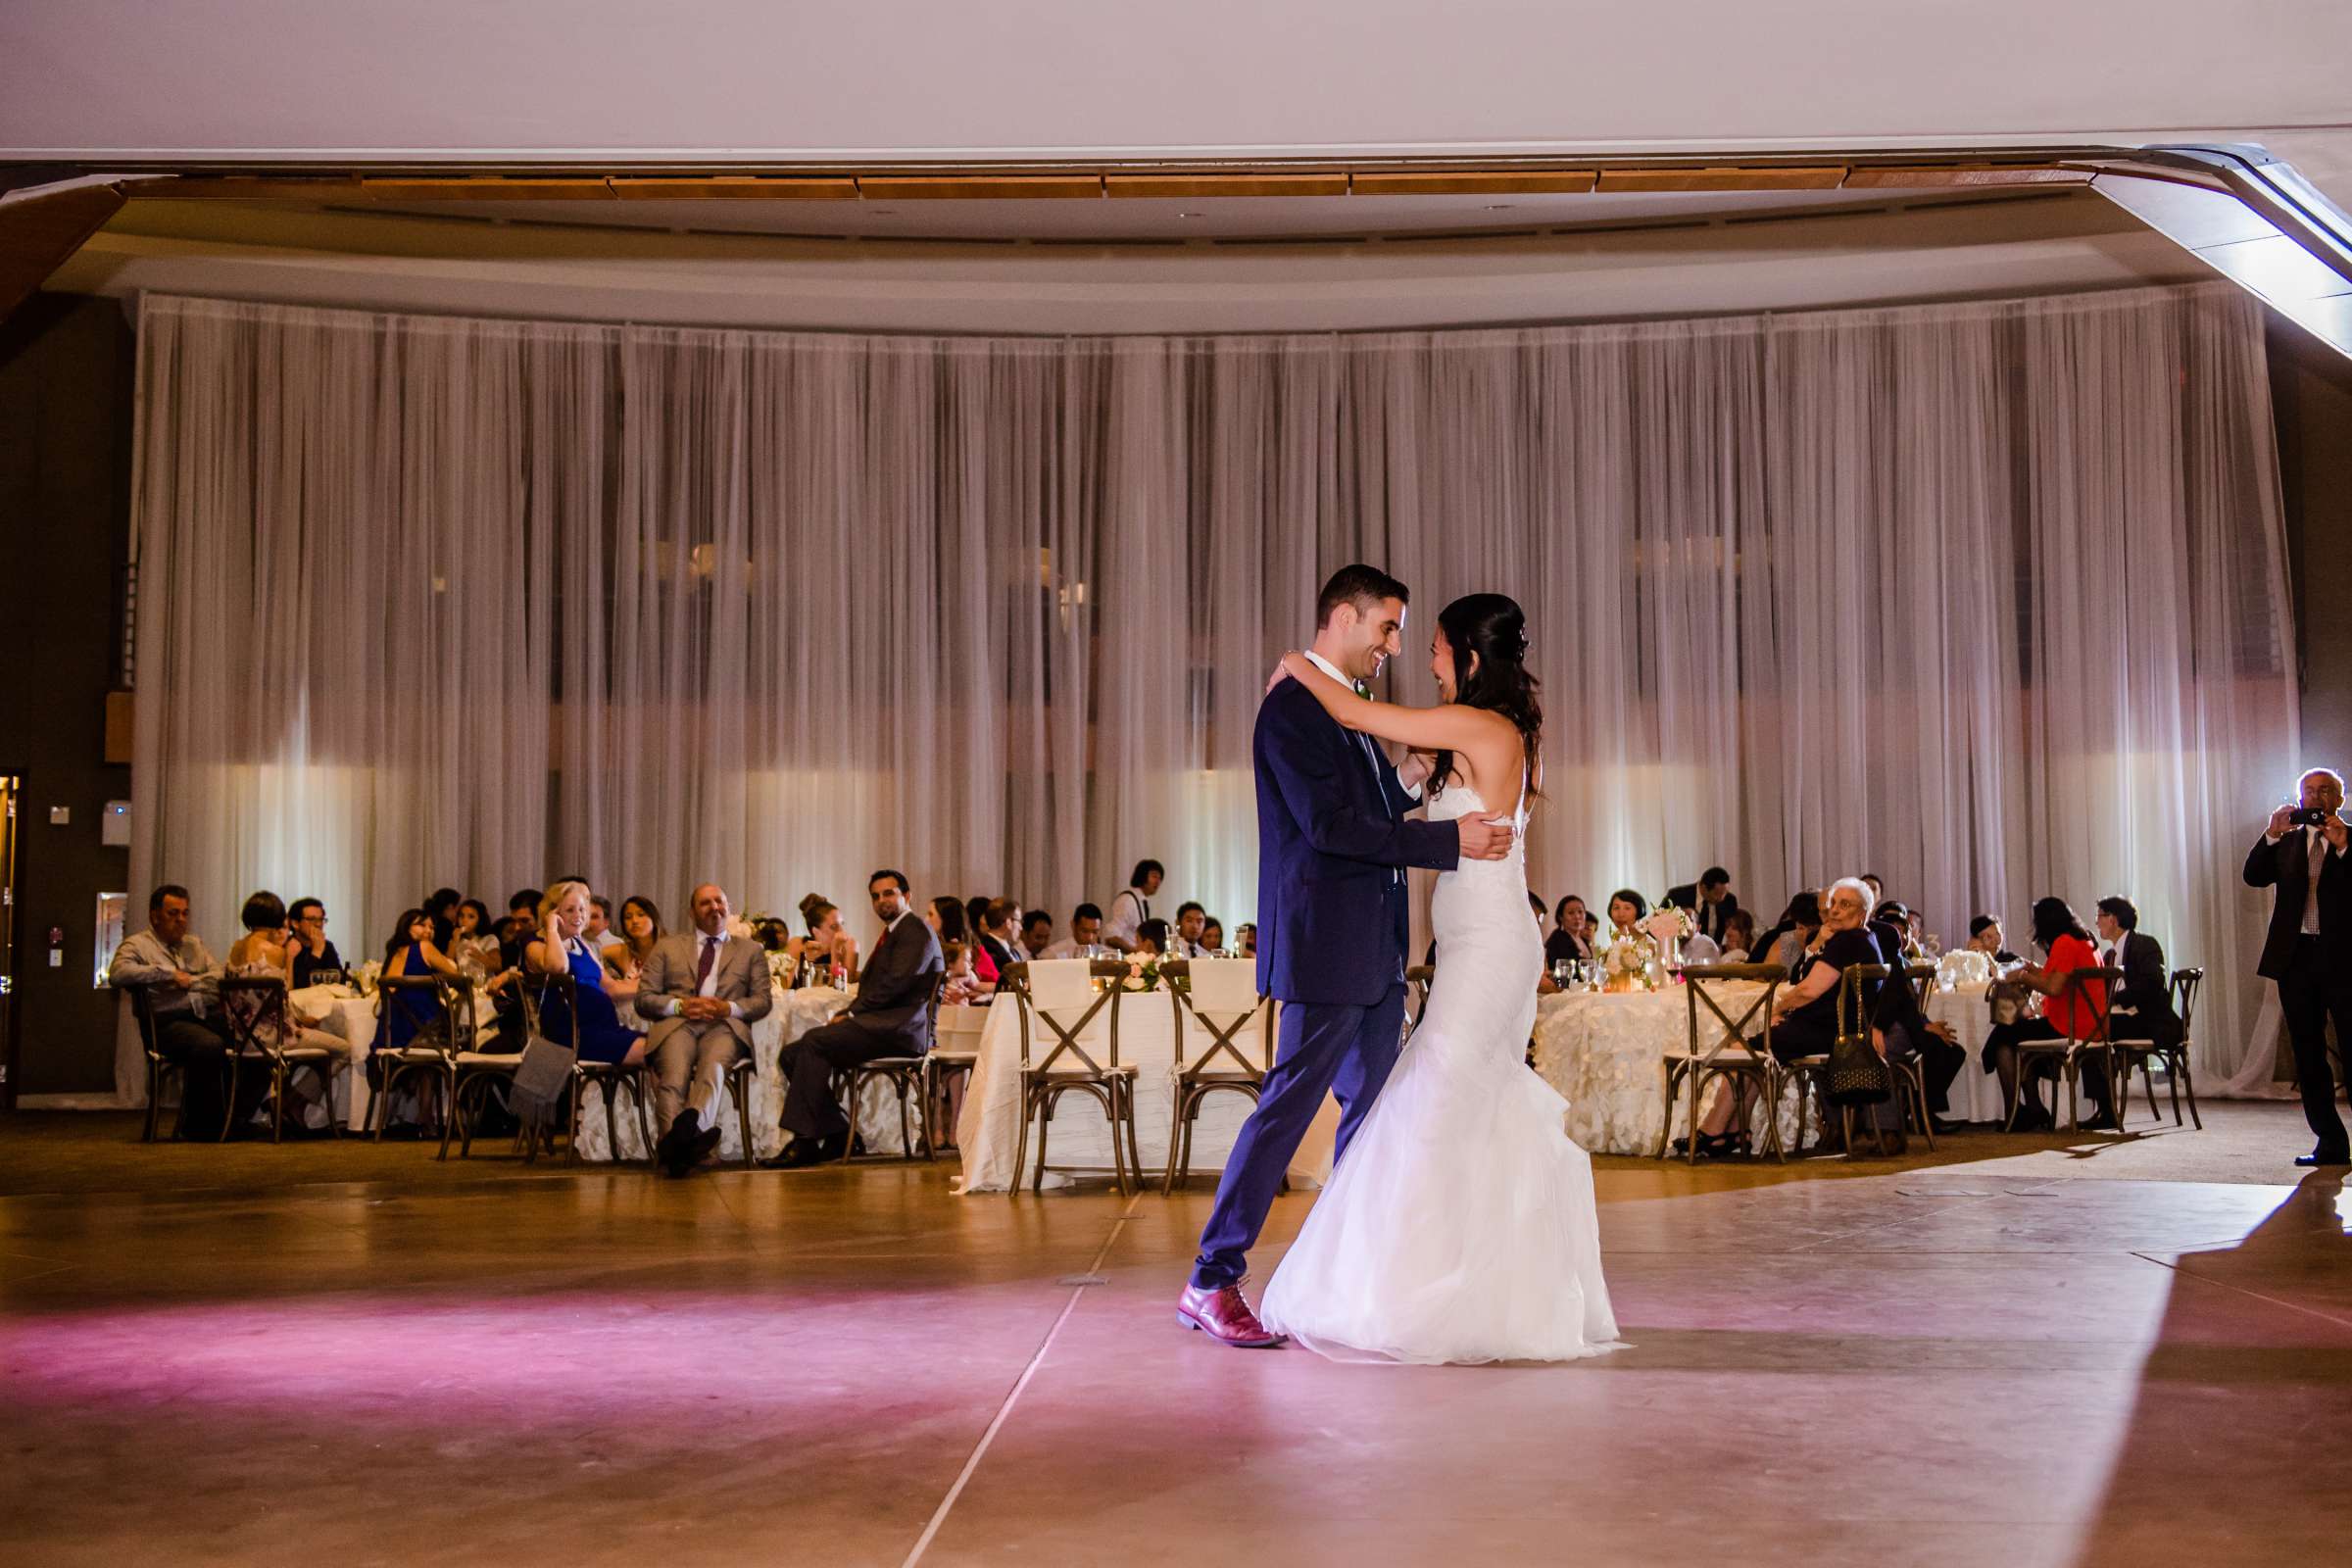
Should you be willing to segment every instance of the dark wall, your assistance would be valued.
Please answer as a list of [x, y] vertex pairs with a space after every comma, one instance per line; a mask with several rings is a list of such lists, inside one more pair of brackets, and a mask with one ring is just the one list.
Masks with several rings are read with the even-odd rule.
[[2281, 479], [2302, 664], [2304, 754], [2311, 763], [2352, 768], [2352, 361], [2293, 326], [2274, 319], [2269, 332], [2270, 361], [2278, 433]]
[[[129, 797], [129, 767], [103, 761], [106, 695], [117, 679], [120, 588], [128, 533], [134, 343], [119, 301], [38, 293], [0, 326], [0, 770], [21, 777], [17, 868], [16, 1018], [20, 1095], [112, 1091], [116, 1006], [111, 994], [93, 990], [90, 971], [96, 893], [127, 890], [128, 851], [100, 844], [103, 803]], [[53, 925], [65, 929], [64, 966], [49, 968], [47, 934]], [[50, 825], [52, 807], [70, 808], [70, 825]], [[144, 899], [133, 898], [133, 927], [143, 918]]]

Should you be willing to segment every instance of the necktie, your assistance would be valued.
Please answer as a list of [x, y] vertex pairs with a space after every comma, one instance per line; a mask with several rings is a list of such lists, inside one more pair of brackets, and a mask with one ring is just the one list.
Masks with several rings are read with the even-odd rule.
[[713, 965], [717, 938], [707, 935], [703, 942], [697, 971], [697, 989], [699, 993], [709, 982]]

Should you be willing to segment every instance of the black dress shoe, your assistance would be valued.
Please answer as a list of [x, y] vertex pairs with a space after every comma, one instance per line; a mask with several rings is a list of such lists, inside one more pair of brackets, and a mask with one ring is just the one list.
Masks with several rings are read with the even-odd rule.
[[691, 1107], [680, 1112], [659, 1141], [656, 1151], [656, 1158], [667, 1175], [674, 1178], [685, 1175], [698, 1160], [694, 1151], [702, 1136], [698, 1113]]
[[2122, 1132], [2122, 1127], [2112, 1115], [2100, 1115], [2081, 1123], [2078, 1130], [2083, 1132]]
[[2293, 1162], [2297, 1167], [2318, 1168], [2333, 1166], [2352, 1165], [2352, 1152], [2339, 1151], [2333, 1152], [2316, 1150], [2310, 1153], [2295, 1156]]

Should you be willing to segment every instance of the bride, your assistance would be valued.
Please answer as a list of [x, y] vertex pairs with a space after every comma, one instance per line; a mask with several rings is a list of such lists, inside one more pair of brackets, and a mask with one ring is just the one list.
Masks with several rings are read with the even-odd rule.
[[[1565, 1101], [1524, 1064], [1544, 956], [1530, 913], [1521, 836], [1507, 858], [1440, 873], [1431, 910], [1440, 961], [1423, 1013], [1385, 1087], [1273, 1277], [1259, 1310], [1265, 1326], [1332, 1358], [1436, 1363], [1572, 1359], [1620, 1348], [1600, 1263], [1591, 1159], [1564, 1132]], [[1440, 612], [1430, 664], [1445, 706], [1424, 710], [1366, 700], [1294, 651], [1281, 671], [1303, 684], [1342, 725], [1410, 747], [1430, 768], [1432, 820], [1490, 813], [1503, 801], [1521, 833], [1538, 777], [1541, 723], [1521, 607], [1502, 594], [1458, 598]]]

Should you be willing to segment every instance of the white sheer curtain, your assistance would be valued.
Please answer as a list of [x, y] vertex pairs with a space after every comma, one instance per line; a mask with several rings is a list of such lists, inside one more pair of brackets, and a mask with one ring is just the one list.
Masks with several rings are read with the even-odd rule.
[[1539, 892], [1657, 891], [1720, 860], [1765, 919], [1791, 888], [1872, 868], [1951, 938], [1982, 908], [2021, 928], [2034, 896], [2130, 893], [2176, 958], [2212, 971], [2199, 1044], [2218, 1081], [2241, 1056], [2260, 903], [2235, 878], [2244, 845], [2296, 765], [2292, 643], [2258, 308], [2222, 285], [2001, 303], [1605, 326], [1363, 336], [1046, 339], [858, 337], [441, 318], [149, 297], [141, 313], [136, 879], [186, 882], [213, 937], [251, 888], [324, 897], [355, 960], [425, 888], [451, 882], [491, 899], [568, 870], [679, 912], [689, 883], [714, 874], [749, 907], [780, 911], [820, 890], [862, 924], [865, 874], [895, 864], [927, 894], [1000, 892], [1054, 911], [1109, 895], [1143, 855], [1233, 927], [1255, 895], [1250, 726], [1271, 658], [1307, 638], [1318, 581], [1348, 558], [1386, 564], [1415, 589], [1398, 697], [1431, 700], [1421, 648], [1447, 597], [1499, 588], [1527, 605], [1550, 718], [1547, 794], [1530, 848]]

